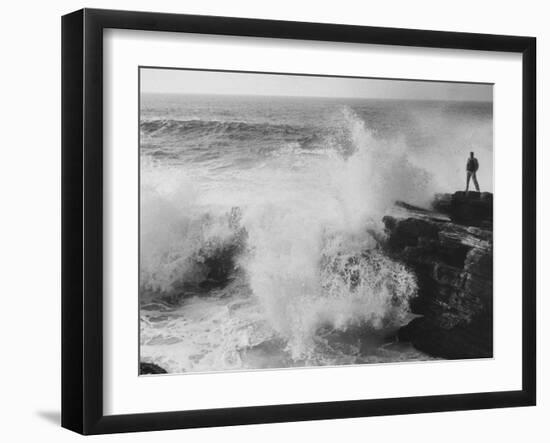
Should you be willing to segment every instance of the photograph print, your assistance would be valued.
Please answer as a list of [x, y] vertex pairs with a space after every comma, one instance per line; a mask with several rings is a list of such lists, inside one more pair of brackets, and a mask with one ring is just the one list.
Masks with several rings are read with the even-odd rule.
[[235, 371], [493, 358], [493, 85], [469, 83], [140, 67], [139, 72], [139, 356], [140, 375], [151, 374]]

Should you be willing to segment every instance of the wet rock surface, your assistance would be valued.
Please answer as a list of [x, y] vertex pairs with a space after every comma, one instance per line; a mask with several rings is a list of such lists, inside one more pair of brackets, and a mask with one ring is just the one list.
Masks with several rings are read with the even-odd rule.
[[422, 209], [402, 203], [398, 205], [407, 210], [406, 216], [398, 217], [387, 216], [383, 219], [387, 236], [384, 246], [387, 253], [407, 266], [416, 274], [418, 282], [418, 295], [411, 303], [411, 311], [419, 316], [398, 331], [400, 340], [410, 342], [418, 349], [434, 356], [451, 359], [493, 357], [493, 253], [492, 212], [492, 194], [472, 192], [468, 193], [458, 192], [454, 194], [441, 194], [436, 196], [432, 209]]

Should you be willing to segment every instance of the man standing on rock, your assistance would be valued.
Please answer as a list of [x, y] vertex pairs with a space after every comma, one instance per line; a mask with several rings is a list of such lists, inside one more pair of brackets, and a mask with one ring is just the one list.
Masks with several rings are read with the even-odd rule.
[[474, 156], [474, 152], [470, 152], [470, 157], [469, 157], [466, 165], [467, 177], [466, 192], [468, 192], [470, 180], [472, 178], [477, 192], [480, 191], [478, 183], [476, 176], [476, 173], [479, 167], [478, 160]]

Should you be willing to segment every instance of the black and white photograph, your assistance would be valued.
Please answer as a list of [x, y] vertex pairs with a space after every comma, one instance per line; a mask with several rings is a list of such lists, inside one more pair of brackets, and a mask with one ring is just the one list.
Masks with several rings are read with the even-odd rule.
[[550, 88], [541, 84], [550, 77], [550, 28], [544, 2], [528, 0], [519, 3], [463, 0], [456, 6], [431, 0], [379, 2], [291, 0], [267, 2], [245, 0], [189, 2], [34, 0], [4, 3], [2, 34], [2, 238], [2, 421], [0, 441], [73, 443], [91, 435], [94, 443], [182, 443], [334, 443], [347, 438], [387, 443], [541, 442], [549, 434], [550, 384], [544, 378], [550, 367], [550, 324], [543, 313], [550, 311], [550, 237], [550, 155], [544, 155], [542, 140], [550, 141]]
[[493, 84], [178, 69], [142, 66], [139, 70], [140, 255], [139, 260], [140, 374], [235, 371], [485, 358], [493, 358]]

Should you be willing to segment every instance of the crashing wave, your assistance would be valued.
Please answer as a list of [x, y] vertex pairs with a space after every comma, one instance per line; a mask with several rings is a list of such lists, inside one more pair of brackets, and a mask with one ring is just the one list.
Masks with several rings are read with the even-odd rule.
[[[410, 162], [403, 146], [379, 141], [351, 109], [344, 107], [332, 119], [330, 133], [317, 135], [323, 147], [304, 160], [305, 150], [295, 147], [280, 151], [278, 156], [261, 157], [261, 167], [231, 170], [227, 175], [218, 174], [214, 183], [206, 168], [199, 183], [182, 174], [178, 168], [160, 168], [157, 164], [144, 162], [142, 171], [141, 214], [141, 260], [140, 279], [142, 288], [173, 294], [183, 294], [226, 284], [237, 270], [242, 273], [269, 326], [286, 344], [286, 351], [294, 361], [312, 361], [321, 346], [325, 346], [326, 334], [358, 328], [381, 330], [398, 326], [407, 321], [409, 301], [416, 294], [416, 282], [413, 275], [402, 265], [392, 260], [377, 249], [377, 241], [365, 228], [379, 229], [378, 221], [398, 197], [415, 202], [419, 196], [430, 195], [425, 189], [429, 181], [425, 173]], [[142, 122], [142, 131], [152, 134], [163, 132], [215, 131], [234, 132], [244, 138], [253, 133], [300, 131], [285, 125], [252, 125], [232, 122], [174, 121]], [[257, 342], [248, 338], [244, 343]]]

